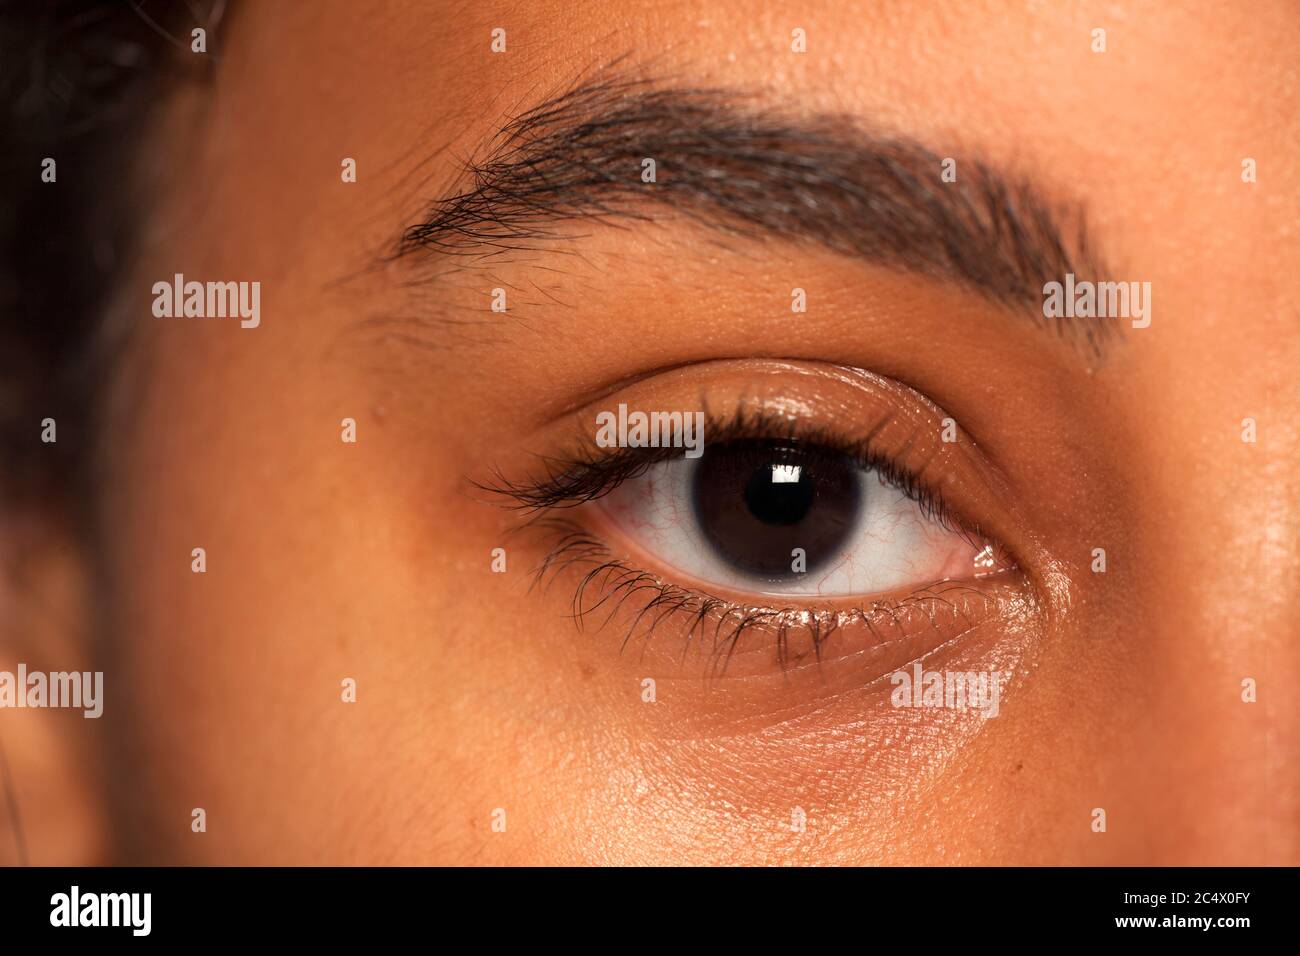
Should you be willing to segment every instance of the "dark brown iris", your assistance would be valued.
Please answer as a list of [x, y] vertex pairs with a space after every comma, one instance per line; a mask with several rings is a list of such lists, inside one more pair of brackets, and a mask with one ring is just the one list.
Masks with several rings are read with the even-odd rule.
[[848, 456], [821, 446], [807, 446], [791, 441], [739, 440], [707, 446], [692, 478], [691, 499], [696, 521], [718, 556], [739, 571], [771, 580], [796, 578], [794, 550], [802, 548], [809, 573], [839, 555], [854, 526], [863, 501], [858, 465]]

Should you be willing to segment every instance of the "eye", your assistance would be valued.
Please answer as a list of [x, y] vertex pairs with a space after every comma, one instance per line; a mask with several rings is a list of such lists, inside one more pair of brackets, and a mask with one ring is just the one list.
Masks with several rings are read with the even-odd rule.
[[934, 504], [915, 490], [905, 490], [881, 469], [865, 466], [848, 454], [828, 446], [784, 439], [741, 439], [706, 445], [702, 457], [666, 459], [624, 482], [596, 504], [633, 544], [675, 572], [711, 586], [767, 595], [814, 595], [824, 597], [879, 594], [952, 579], [967, 579], [993, 566], [988, 550], [941, 518]]

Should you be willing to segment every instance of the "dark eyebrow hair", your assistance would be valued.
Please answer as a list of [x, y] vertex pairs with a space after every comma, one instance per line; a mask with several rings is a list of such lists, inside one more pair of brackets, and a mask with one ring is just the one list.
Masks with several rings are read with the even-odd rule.
[[[869, 130], [849, 117], [829, 114], [794, 117], [757, 104], [754, 96], [728, 89], [681, 87], [635, 78], [608, 78], [579, 84], [507, 121], [479, 158], [466, 163], [463, 190], [431, 204], [423, 221], [404, 230], [395, 253], [400, 257], [421, 249], [462, 256], [485, 256], [536, 248], [561, 236], [558, 224], [578, 220], [652, 220], [666, 209], [732, 235], [809, 242], [889, 268], [954, 282], [1068, 335], [1079, 335], [1095, 355], [1113, 326], [1105, 320], [1045, 319], [1042, 310], [1044, 284], [1072, 273], [1080, 280], [1105, 274], [1090, 247], [1082, 204], [1050, 204], [1027, 179], [1000, 173], [977, 158], [958, 158], [956, 182], [941, 181], [942, 157], [914, 140]], [[655, 159], [657, 182], [642, 182], [642, 160]]]

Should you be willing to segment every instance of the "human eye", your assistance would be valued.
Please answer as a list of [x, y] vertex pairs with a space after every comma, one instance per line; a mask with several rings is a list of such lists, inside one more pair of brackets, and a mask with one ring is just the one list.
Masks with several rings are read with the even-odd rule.
[[574, 416], [579, 444], [523, 478], [504, 478], [491, 487], [527, 515], [523, 526], [544, 536], [535, 579], [548, 585], [566, 576], [576, 591], [569, 608], [580, 623], [619, 624], [625, 647], [633, 638], [658, 640], [666, 631], [709, 653], [712, 674], [724, 674], [739, 658], [775, 660], [780, 670], [875, 650], [875, 661], [899, 664], [993, 621], [1029, 598], [1024, 574], [997, 530], [1015, 524], [998, 493], [996, 475], [952, 418], [904, 385], [858, 370], [793, 363], [747, 363], [729, 370], [724, 367], [684, 373], [667, 390], [642, 381], [643, 407], [699, 408], [704, 425], [702, 454], [688, 458], [679, 446], [599, 448], [589, 440], [594, 419], [589, 408]]
[[705, 586], [761, 595], [768, 599], [889, 594], [902, 588], [964, 579], [986, 573], [995, 566], [994, 545], [980, 542], [945, 515], [943, 501], [892, 462], [867, 451], [844, 446], [828, 435], [800, 439], [796, 423], [777, 421], [714, 423], [712, 431], [746, 436], [708, 442], [701, 457], [665, 459], [619, 485], [598, 503], [610, 523], [660, 562]]

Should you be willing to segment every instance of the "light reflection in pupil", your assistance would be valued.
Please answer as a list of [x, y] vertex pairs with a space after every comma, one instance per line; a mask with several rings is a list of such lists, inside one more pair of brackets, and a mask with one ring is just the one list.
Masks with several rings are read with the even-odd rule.
[[766, 525], [793, 525], [803, 520], [813, 506], [815, 494], [812, 480], [803, 478], [803, 469], [798, 466], [773, 464], [768, 467], [760, 467], [754, 471], [745, 489], [745, 502], [753, 516]]

